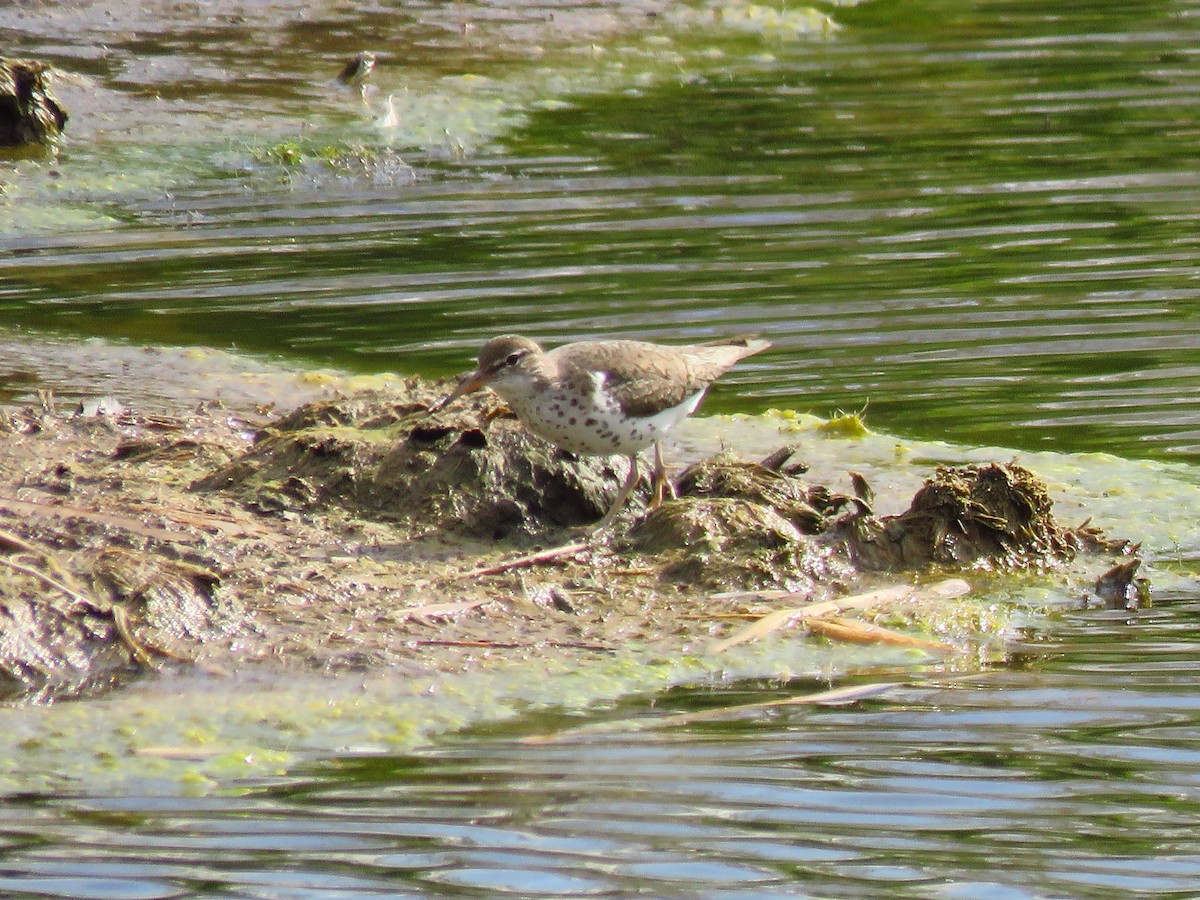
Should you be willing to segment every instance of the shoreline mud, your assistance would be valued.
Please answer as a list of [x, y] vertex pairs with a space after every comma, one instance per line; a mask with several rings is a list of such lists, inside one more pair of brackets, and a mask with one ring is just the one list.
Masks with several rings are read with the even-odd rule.
[[[211, 401], [182, 416], [143, 414], [97, 402], [60, 412], [51, 401], [5, 413], [0, 422], [0, 576], [5, 603], [0, 628], [0, 671], [7, 696], [63, 697], [104, 690], [150, 670], [435, 673], [485, 667], [491, 651], [544, 664], [577, 661], [640, 645], [671, 654], [719, 644], [773, 613], [821, 607], [839, 622], [808, 627], [832, 640], [901, 642], [922, 650], [961, 650], [972, 628], [946, 633], [955, 600], [922, 588], [950, 576], [1050, 571], [1079, 557], [1093, 558], [1097, 575], [1137, 549], [1086, 525], [1070, 529], [1057, 523], [1045, 486], [1027, 469], [1009, 462], [940, 467], [913, 496], [877, 498], [861, 477], [849, 493], [806, 480], [803, 443], [749, 462], [730, 452], [710, 456], [678, 474], [682, 497], [647, 514], [643, 492], [611, 535], [601, 539], [583, 529], [601, 515], [624, 474], [612, 460], [574, 459], [531, 437], [487, 395], [445, 414], [428, 413], [445, 385], [405, 378], [388, 389], [315, 400], [279, 417], [237, 412]], [[848, 619], [836, 600], [899, 587], [906, 589]], [[1132, 603], [1136, 565], [1114, 590]], [[873, 507], [902, 509], [885, 516]]]

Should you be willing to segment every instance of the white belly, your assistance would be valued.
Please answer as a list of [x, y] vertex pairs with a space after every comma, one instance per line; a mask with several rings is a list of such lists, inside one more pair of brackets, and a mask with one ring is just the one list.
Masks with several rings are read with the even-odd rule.
[[579, 397], [556, 391], [541, 394], [537, 402], [523, 402], [516, 398], [506, 398], [516, 414], [533, 433], [571, 452], [586, 455], [607, 455], [636, 453], [651, 446], [664, 437], [680, 422], [695, 411], [703, 396], [702, 390], [680, 404], [648, 417], [625, 418], [619, 407], [599, 389], [588, 402], [582, 402]]

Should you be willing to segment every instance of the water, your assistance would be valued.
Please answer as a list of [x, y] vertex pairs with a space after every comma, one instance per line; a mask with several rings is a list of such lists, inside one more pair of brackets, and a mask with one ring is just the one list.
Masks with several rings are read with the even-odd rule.
[[520, 896], [825, 897], [1028, 897], [1195, 896], [1200, 856], [1194, 825], [1200, 802], [1196, 772], [1197, 680], [1193, 675], [1200, 600], [1174, 597], [1143, 613], [1080, 612], [1014, 648], [1015, 666], [974, 677], [878, 673], [909, 682], [888, 694], [847, 707], [787, 709], [636, 732], [620, 723], [821, 690], [821, 682], [680, 690], [653, 698], [634, 698], [586, 718], [611, 730], [549, 744], [519, 744], [519, 738], [577, 725], [580, 719], [544, 714], [467, 732], [428, 752], [395, 756], [342, 756], [231, 796], [209, 798], [79, 795], [11, 799], [0, 832], [0, 890], [66, 897]]
[[[925, 4], [915, 20], [875, 3], [838, 11], [843, 28], [833, 39], [730, 38], [687, 29], [668, 32], [673, 62], [631, 38], [613, 39], [620, 67], [600, 56], [558, 68], [505, 70], [492, 86], [437, 82], [439, 94], [421, 93], [431, 73], [380, 66], [378, 95], [395, 92], [406, 113], [398, 131], [373, 126], [379, 108], [332, 100], [322, 75], [341, 57], [316, 54], [309, 82], [237, 81], [248, 61], [232, 59], [220, 87], [190, 86], [189, 117], [225, 109], [235, 87], [254, 111], [270, 102], [277, 115], [237, 138], [219, 132], [197, 146], [172, 133], [163, 147], [165, 175], [116, 155], [144, 180], [109, 190], [85, 179], [50, 197], [110, 212], [111, 224], [85, 232], [11, 234], [0, 267], [0, 307], [13, 325], [145, 341], [226, 346], [360, 369], [446, 374], [463, 370], [485, 336], [516, 329], [550, 341], [613, 334], [683, 340], [750, 328], [770, 335], [780, 349], [735, 373], [714, 395], [711, 409], [795, 407], [820, 413], [869, 406], [872, 423], [901, 432], [977, 442], [1194, 458], [1197, 452], [1197, 228], [1195, 8], [1187, 3], [1140, 3], [1101, 13], [1030, 3]], [[388, 143], [417, 170], [417, 183], [379, 161], [370, 178], [333, 173], [311, 162], [325, 145], [386, 147]], [[280, 140], [308, 147], [309, 167], [256, 162], [250, 147]], [[77, 141], [64, 150], [60, 170], [113, 164]], [[300, 88], [317, 119], [303, 129], [288, 119]], [[472, 128], [498, 132], [461, 157], [443, 144], [471, 140]], [[417, 147], [437, 110], [456, 131]]]
[[[537, 6], [413, 5], [404, 18], [368, 2], [328, 14], [335, 28], [262, 28], [252, 3], [200, 29], [140, 19], [141, 41], [73, 21], [67, 38], [32, 40], [6, 11], [3, 36], [23, 51], [49, 53], [99, 84], [95, 116], [78, 115], [60, 159], [7, 168], [0, 302], [12, 355], [0, 362], [0, 390], [19, 401], [43, 385], [69, 396], [89, 393], [88, 377], [22, 346], [43, 336], [226, 347], [307, 364], [442, 374], [461, 370], [484, 336], [515, 329], [549, 341], [612, 334], [682, 340], [751, 329], [770, 335], [779, 349], [745, 364], [713, 391], [708, 410], [862, 409], [874, 427], [915, 437], [1195, 461], [1200, 448], [1196, 129], [1198, 5], [1185, 1], [1086, 6], [983, 1], [831, 7], [842, 28], [828, 39], [680, 26], [662, 43], [604, 30], [583, 5], [555, 24]], [[619, 722], [821, 689], [813, 682], [690, 687], [580, 714], [537, 713], [447, 738], [421, 753], [321, 754], [303, 769], [193, 797], [160, 787], [109, 791], [102, 782], [0, 800], [0, 893], [30, 897], [613, 896], [1183, 897], [1196, 895], [1196, 591], [1180, 587], [1136, 614], [1080, 610], [1041, 622], [1014, 646], [1012, 664], [978, 679], [907, 670], [865, 674], [906, 686], [848, 707], [789, 709], [654, 730], [623, 729]], [[398, 61], [381, 68], [373, 106], [335, 98], [317, 77], [384, 34]], [[141, 151], [116, 116], [131, 81], [154, 83], [165, 101], [140, 100], [152, 153]], [[1166, 538], [1146, 548], [1151, 560], [1186, 584], [1195, 561]], [[313, 153], [362, 144], [372, 149], [360, 171], [322, 168]], [[516, 739], [587, 722], [615, 722], [610, 731], [534, 746]], [[289, 140], [308, 156], [305, 165], [280, 165], [262, 151]], [[377, 127], [385, 94], [396, 94], [401, 125]], [[454, 16], [489, 11], [472, 31]], [[295, 23], [306, 13], [283, 3], [276, 13]], [[522, 58], [533, 40], [546, 46], [540, 61]], [[1161, 514], [1192, 518], [1163, 496]]]

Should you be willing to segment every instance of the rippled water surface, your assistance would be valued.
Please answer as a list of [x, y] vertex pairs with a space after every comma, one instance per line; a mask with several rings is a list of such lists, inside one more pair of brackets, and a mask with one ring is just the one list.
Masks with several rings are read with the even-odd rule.
[[648, 702], [631, 700], [585, 719], [611, 728], [544, 745], [519, 740], [579, 724], [580, 719], [532, 715], [500, 728], [478, 729], [427, 753], [398, 756], [343, 756], [229, 797], [205, 798], [92, 795], [82, 784], [77, 796], [14, 798], [0, 804], [0, 890], [66, 897], [666, 896], [677, 897], [1030, 897], [1195, 896], [1200, 877], [1200, 780], [1197, 767], [1200, 683], [1193, 673], [1200, 600], [1174, 597], [1155, 610], [1135, 614], [1090, 612], [1068, 616], [1033, 642], [1015, 646], [1016, 667], [966, 678], [886, 672], [901, 684], [891, 692], [847, 707], [791, 708], [634, 732], [629, 724], [656, 717], [820, 690], [820, 683], [677, 691]]
[[[675, 27], [644, 39], [624, 33], [601, 44], [553, 48], [544, 67], [480, 63], [476, 43], [451, 74], [381, 63], [376, 90], [360, 110], [356, 98], [331, 99], [327, 76], [352, 40], [432, 41], [415, 23], [382, 33], [378, 18], [347, 17], [331, 46], [307, 47], [313, 71], [264, 74], [234, 50], [223, 71], [180, 84], [175, 120], [202, 121], [201, 135], [169, 133], [153, 167], [108, 131], [116, 161], [95, 158], [102, 148], [69, 141], [58, 162], [62, 189], [46, 198], [107, 216], [87, 230], [12, 232], [0, 263], [0, 301], [10, 324], [149, 341], [237, 347], [363, 369], [445, 374], [462, 370], [484, 336], [515, 329], [551, 341], [614, 334], [681, 340], [751, 328], [771, 336], [779, 350], [728, 379], [712, 408], [793, 406], [821, 413], [868, 406], [874, 424], [924, 436], [1153, 455], [1197, 453], [1198, 251], [1197, 7], [1182, 0], [1089, 8], [1037, 2], [871, 3], [833, 10], [840, 29], [827, 37]], [[378, 156], [363, 170], [273, 163], [288, 140], [316, 155], [326, 147], [365, 146]], [[130, 72], [167, 64], [154, 48], [126, 44], [106, 57]], [[211, 118], [238, 101], [271, 117], [216, 126]], [[297, 27], [270, 45], [270, 52], [297, 54], [314, 38]], [[434, 6], [422, 13], [451, 54], [456, 37]], [[173, 37], [199, 59], [215, 49], [189, 31]], [[403, 114], [395, 128], [377, 124], [388, 92]], [[511, 28], [554, 15], [523, 6]], [[479, 26], [497, 45], [513, 36], [482, 20]], [[98, 127], [80, 113], [82, 135]]]
[[[185, 23], [188, 3], [106, 17], [103, 2], [48, 5], [37, 25], [27, 3], [0, 10], [5, 51], [50, 58], [78, 77], [60, 88], [75, 115], [58, 157], [0, 161], [0, 400], [27, 399], [39, 387], [86, 396], [106, 374], [51, 350], [62, 337], [115, 340], [113, 372], [138, 370], [125, 342], [233, 348], [297, 363], [432, 374], [462, 371], [483, 337], [511, 329], [553, 342], [605, 334], [682, 341], [753, 329], [777, 346], [729, 375], [706, 403], [709, 410], [862, 409], [874, 427], [912, 437], [1195, 461], [1200, 453], [1200, 169], [1200, 7], [1190, 0], [1074, 5], [1030, 0], [829, 5], [832, 27], [803, 28], [771, 7], [507, 3], [260, 5], [228, 1]], [[0, 894], [25, 897], [607, 896], [1190, 897], [1199, 894], [1197, 592], [1182, 589], [1139, 613], [1080, 611], [1042, 622], [1014, 647], [1012, 664], [971, 679], [905, 670], [872, 674], [900, 686], [847, 707], [791, 707], [645, 730], [620, 723], [821, 689], [817, 684], [739, 684], [638, 698], [582, 716], [534, 714], [408, 755], [339, 753], [336, 747], [301, 771], [199, 797], [89, 785], [0, 799]], [[382, 63], [365, 101], [329, 83], [346, 55], [377, 47]], [[1186, 580], [1195, 561], [1167, 539], [1145, 553]], [[517, 739], [586, 723], [613, 726], [538, 745]], [[1163, 515], [1195, 519], [1165, 496]]]

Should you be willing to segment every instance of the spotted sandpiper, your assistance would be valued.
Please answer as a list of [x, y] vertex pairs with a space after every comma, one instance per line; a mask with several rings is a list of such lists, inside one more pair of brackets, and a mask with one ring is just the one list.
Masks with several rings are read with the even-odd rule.
[[508, 334], [488, 340], [478, 356], [478, 367], [433, 409], [441, 409], [462, 396], [487, 386], [500, 395], [529, 430], [567, 451], [584, 455], [626, 455], [630, 472], [613, 505], [595, 528], [604, 529], [616, 518], [638, 481], [638, 453], [652, 445], [655, 449], [654, 503], [659, 502], [666, 479], [660, 442], [672, 428], [696, 410], [708, 386], [740, 360], [769, 348], [771, 343], [748, 335], [697, 345], [666, 345], [627, 340], [572, 342], [547, 351], [530, 338]]
[[377, 61], [376, 55], [368, 51], [361, 51], [343, 66], [336, 79], [343, 84], [358, 87], [361, 96], [365, 99], [366, 93], [366, 84], [374, 71]]

